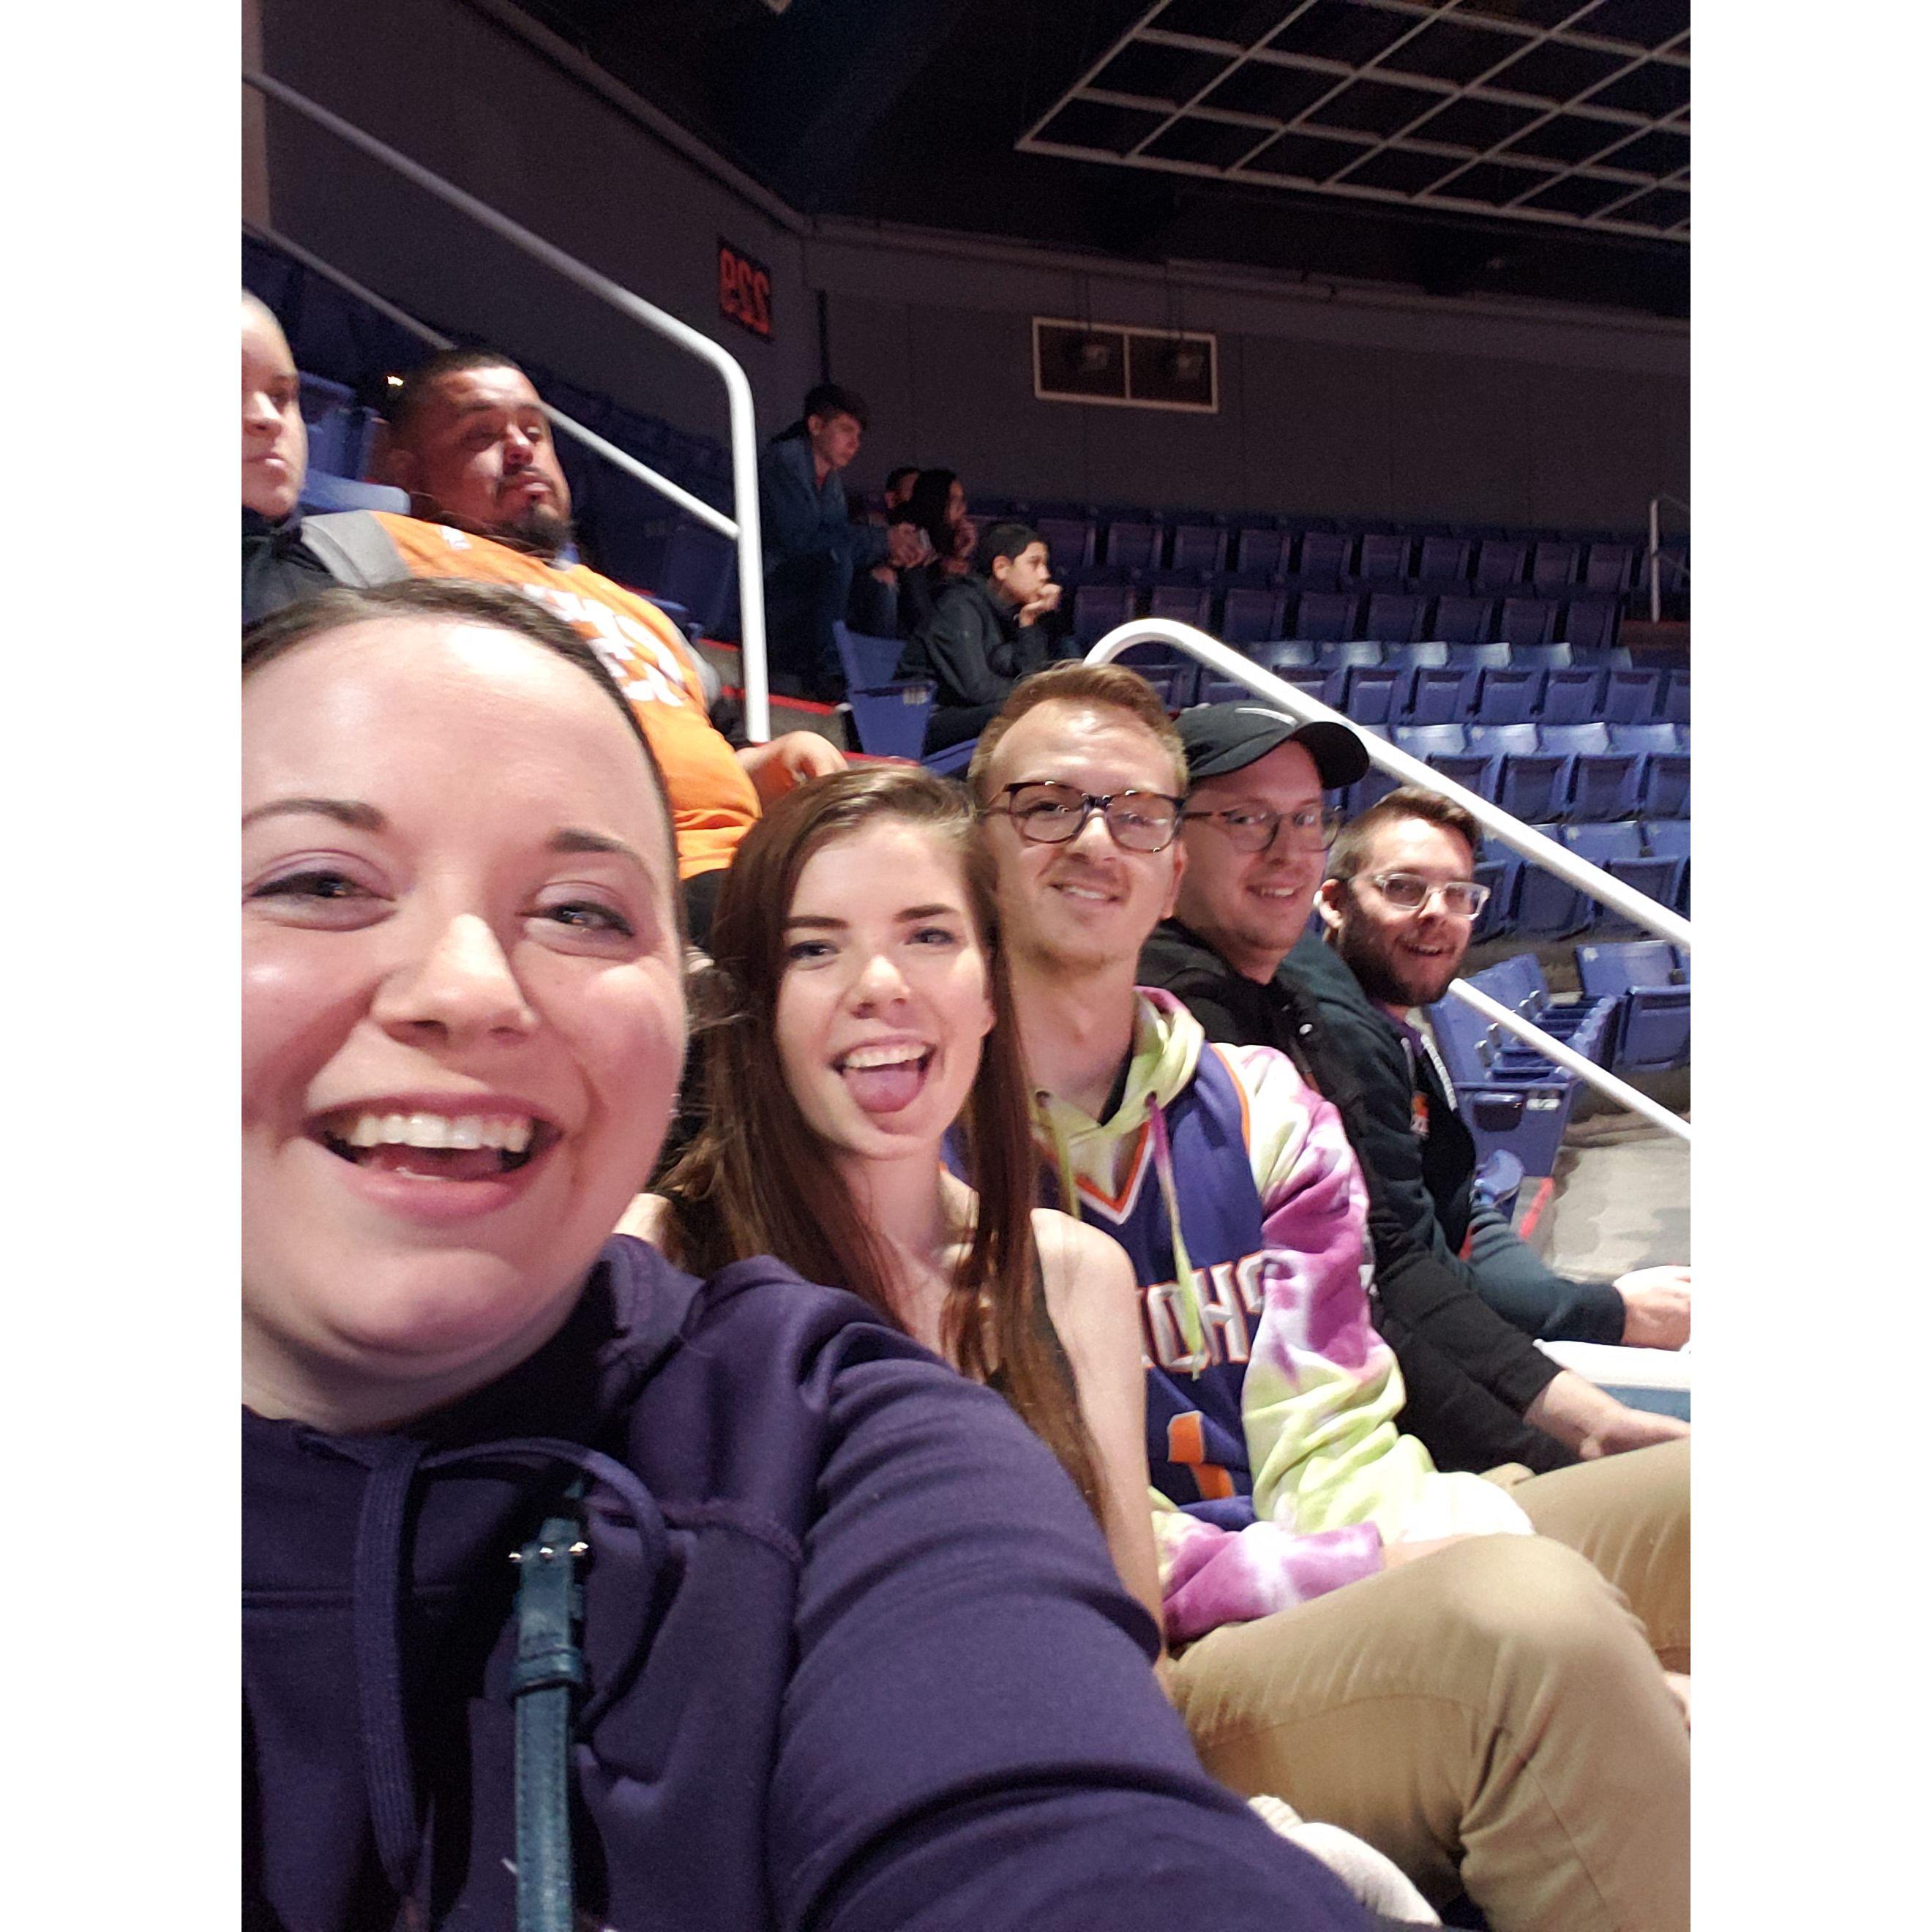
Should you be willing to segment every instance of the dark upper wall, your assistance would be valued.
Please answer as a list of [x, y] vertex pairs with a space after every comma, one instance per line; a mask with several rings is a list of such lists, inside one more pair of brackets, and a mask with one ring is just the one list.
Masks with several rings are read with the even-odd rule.
[[[732, 349], [750, 375], [762, 434], [789, 420], [818, 367], [818, 302], [822, 292], [834, 374], [867, 393], [873, 425], [854, 480], [872, 485], [896, 462], [949, 464], [974, 487], [1013, 494], [1402, 519], [1638, 526], [1653, 493], [1689, 496], [1688, 332], [1672, 322], [1483, 311], [1464, 304], [1176, 274], [826, 226], [812, 232], [674, 151], [645, 124], [464, 0], [261, 0], [267, 69]], [[716, 380], [494, 238], [284, 110], [270, 110], [269, 155], [275, 225], [404, 307], [494, 339], [590, 388], [710, 434], [722, 434], [724, 410]], [[1210, 417], [1041, 403], [1032, 397], [1029, 319], [1038, 314], [1216, 330], [1220, 338], [1221, 412]], [[715, 244], [722, 234], [772, 269], [778, 340], [763, 344], [719, 318]]]

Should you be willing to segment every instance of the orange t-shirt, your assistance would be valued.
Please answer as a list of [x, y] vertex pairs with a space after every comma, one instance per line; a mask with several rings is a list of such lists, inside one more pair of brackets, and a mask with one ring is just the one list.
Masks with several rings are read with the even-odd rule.
[[632, 705], [664, 772], [672, 804], [682, 878], [728, 865], [740, 841], [760, 814], [757, 792], [730, 747], [709, 721], [699, 674], [687, 644], [667, 617], [647, 601], [580, 564], [561, 568], [484, 537], [400, 514], [374, 512], [412, 574], [511, 584], [523, 589], [563, 617], [595, 647]]

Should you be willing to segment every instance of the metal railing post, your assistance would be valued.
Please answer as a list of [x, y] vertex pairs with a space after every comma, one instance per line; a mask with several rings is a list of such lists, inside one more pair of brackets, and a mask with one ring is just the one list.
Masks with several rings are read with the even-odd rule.
[[1648, 505], [1648, 551], [1650, 614], [1652, 625], [1660, 622], [1660, 546], [1659, 498], [1653, 496]]
[[770, 735], [754, 418], [749, 383], [741, 364], [721, 345], [576, 260], [480, 200], [284, 84], [255, 70], [244, 70], [242, 82], [320, 125], [487, 228], [568, 280], [708, 364], [724, 384], [731, 435], [746, 733], [752, 742], [764, 742]]

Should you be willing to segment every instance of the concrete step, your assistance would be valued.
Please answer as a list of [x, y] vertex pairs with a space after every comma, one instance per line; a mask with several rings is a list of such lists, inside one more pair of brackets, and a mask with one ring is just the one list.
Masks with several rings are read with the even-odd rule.
[[[792, 730], [814, 730], [844, 751], [854, 751], [858, 748], [850, 730], [850, 712], [843, 706], [832, 707], [774, 694], [770, 700], [772, 734], [776, 736]], [[738, 647], [706, 638], [700, 640], [697, 649], [717, 672], [730, 697], [742, 700], [742, 656]]]

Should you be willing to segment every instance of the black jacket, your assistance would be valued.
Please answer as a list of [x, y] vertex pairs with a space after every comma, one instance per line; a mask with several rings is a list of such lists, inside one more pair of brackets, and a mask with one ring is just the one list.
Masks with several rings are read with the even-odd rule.
[[898, 674], [901, 678], [927, 677], [934, 680], [934, 724], [945, 711], [999, 705], [1020, 680], [1065, 654], [1038, 625], [1021, 625], [1017, 610], [1000, 602], [984, 578], [973, 576], [950, 582], [939, 593], [931, 620], [913, 634], [902, 657]]
[[309, 549], [303, 540], [302, 519], [298, 512], [276, 524], [245, 508], [242, 511], [242, 595], [243, 626], [331, 586], [334, 580], [326, 563]]
[[[1266, 986], [1236, 973], [1210, 946], [1176, 919], [1157, 926], [1140, 956], [1140, 981], [1170, 990], [1187, 1005], [1212, 1040], [1270, 1046], [1285, 1052], [1312, 1085], [1335, 1106], [1363, 1166], [1377, 1279], [1370, 1300], [1377, 1327], [1396, 1354], [1408, 1396], [1401, 1426], [1422, 1441], [1441, 1468], [1480, 1470], [1515, 1461], [1540, 1472], [1567, 1466], [1577, 1459], [1564, 1444], [1522, 1420], [1523, 1412], [1558, 1372], [1557, 1365], [1481, 1300], [1460, 1264], [1448, 1266], [1415, 1222], [1405, 1189], [1391, 1186], [1369, 1151], [1379, 1144], [1387, 1084], [1379, 1044], [1364, 1039], [1361, 1018], [1377, 1017], [1339, 958], [1333, 968], [1360, 1004], [1362, 1015], [1345, 1006], [1345, 990], [1316, 969], [1316, 997], [1286, 961]], [[1399, 1037], [1388, 1028], [1401, 1070], [1403, 1133], [1407, 1134], [1407, 1072]], [[1290, 958], [1306, 968], [1301, 947]]]

